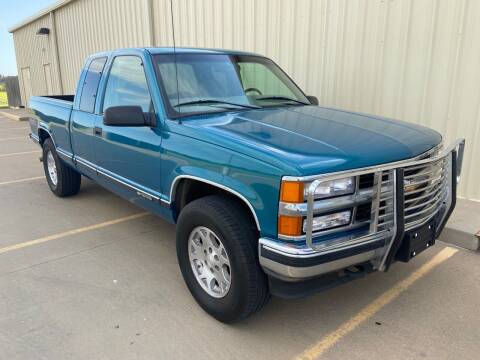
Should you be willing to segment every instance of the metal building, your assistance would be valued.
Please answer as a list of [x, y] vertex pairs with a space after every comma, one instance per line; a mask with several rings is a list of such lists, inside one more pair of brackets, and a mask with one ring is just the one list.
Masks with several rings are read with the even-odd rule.
[[[271, 57], [285, 69], [307, 93], [318, 96], [320, 104], [402, 119], [431, 127], [439, 131], [448, 143], [457, 137], [465, 137], [467, 142], [460, 195], [466, 198], [480, 200], [480, 62], [480, 2], [465, 0], [449, 1], [429, 0], [172, 0], [177, 46], [187, 46], [236, 49], [258, 52]], [[85, 57], [93, 52], [123, 47], [148, 46], [169, 46], [173, 45], [170, 0], [61, 0], [49, 8], [10, 29], [14, 38], [19, 78], [23, 102], [31, 95], [73, 93]]]

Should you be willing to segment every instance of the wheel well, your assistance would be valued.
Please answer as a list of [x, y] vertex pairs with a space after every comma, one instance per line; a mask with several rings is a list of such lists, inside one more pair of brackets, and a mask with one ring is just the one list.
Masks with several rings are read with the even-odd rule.
[[242, 198], [232, 193], [217, 186], [194, 179], [181, 179], [177, 185], [174, 197], [174, 202], [175, 222], [183, 208], [189, 203], [200, 198], [211, 195], [219, 195], [227, 197], [232, 200], [232, 206], [237, 206], [242, 209], [251, 221], [252, 227], [258, 232], [257, 223], [252, 210]]
[[50, 138], [50, 134], [45, 130], [40, 128], [38, 130], [38, 134], [40, 146], [41, 144], [42, 146], [46, 139]]

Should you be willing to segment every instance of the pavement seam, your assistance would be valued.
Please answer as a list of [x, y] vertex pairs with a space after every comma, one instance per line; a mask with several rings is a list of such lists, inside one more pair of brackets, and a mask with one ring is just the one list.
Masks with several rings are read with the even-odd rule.
[[15, 130], [27, 130], [30, 128], [26, 127], [21, 127], [17, 128], [13, 128], [5, 129], [0, 129], [0, 132], [17, 131]]
[[149, 214], [148, 212], [143, 212], [115, 219], [71, 230], [47, 236], [33, 240], [0, 248], [0, 255], [5, 253], [10, 252], [28, 247], [45, 243], [54, 240], [56, 240], [75, 235], [106, 227], [127, 221], [140, 218], [145, 216]]
[[119, 240], [115, 240], [97, 245], [83, 249], [61, 256], [36, 263], [23, 267], [0, 274], [0, 278], [4, 277], [24, 271], [39, 266], [47, 264], [64, 259], [94, 250], [103, 247], [108, 246], [118, 241]]
[[2, 182], [0, 182], [0, 186], [14, 184], [26, 182], [42, 179], [46, 178], [44, 177], [46, 176], [38, 176], [40, 177], [35, 177], [20, 179], [8, 181]]
[[18, 137], [4, 138], [0, 138], [0, 142], [15, 140], [25, 139], [29, 139], [28, 136], [20, 136], [22, 137]]
[[12, 156], [17, 156], [21, 155], [37, 153], [41, 153], [41, 151], [39, 150], [35, 150], [33, 151], [18, 152], [14, 153], [0, 154], [0, 158], [4, 158]]

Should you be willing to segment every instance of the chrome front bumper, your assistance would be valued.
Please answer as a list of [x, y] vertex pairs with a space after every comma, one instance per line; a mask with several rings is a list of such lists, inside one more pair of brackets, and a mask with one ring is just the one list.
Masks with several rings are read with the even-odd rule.
[[[312, 181], [307, 190], [307, 202], [302, 206], [306, 208], [307, 230], [302, 241], [287, 241], [280, 239], [259, 238], [259, 261], [264, 270], [273, 277], [287, 281], [300, 281], [343, 269], [363, 263], [370, 263], [375, 270], [387, 271], [393, 261], [406, 231], [413, 231], [428, 222], [435, 221], [435, 239], [439, 235], [454, 208], [456, 199], [456, 187], [460, 175], [465, 141], [461, 139], [434, 156], [424, 159], [416, 159], [355, 170], [317, 176]], [[372, 210], [371, 224], [368, 234], [339, 241], [317, 242], [312, 231], [312, 220], [319, 203], [314, 200], [313, 194], [321, 182], [348, 176], [356, 176], [373, 172], [376, 178], [377, 194], [371, 194]], [[423, 166], [435, 167], [441, 161], [443, 182], [438, 186], [446, 187], [443, 193], [432, 200], [434, 211], [430, 211], [414, 223], [408, 221], [408, 200], [405, 200], [405, 193], [409, 188], [408, 175], [404, 177], [404, 172], [416, 167]], [[391, 194], [390, 208], [390, 220], [382, 225], [379, 215], [380, 202], [384, 193]], [[382, 185], [382, 177], [388, 172], [391, 185]], [[343, 198], [338, 198], [340, 203]]]
[[365, 241], [364, 243], [342, 249], [338, 249], [326, 252], [319, 252], [309, 249], [296, 249], [282, 244], [277, 241], [265, 238], [260, 238], [259, 243], [259, 258], [260, 264], [266, 273], [282, 280], [289, 281], [298, 281], [315, 277], [335, 271], [347, 268], [351, 266], [368, 262], [374, 259], [377, 250], [385, 245], [385, 240], [380, 237], [375, 237], [370, 240]]

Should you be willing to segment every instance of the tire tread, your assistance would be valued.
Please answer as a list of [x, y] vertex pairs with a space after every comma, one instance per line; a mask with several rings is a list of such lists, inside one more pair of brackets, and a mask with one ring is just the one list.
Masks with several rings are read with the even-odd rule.
[[180, 214], [178, 223], [181, 227], [182, 218], [189, 216], [189, 213], [200, 212], [210, 214], [222, 227], [226, 227], [229, 234], [232, 234], [232, 244], [234, 244], [234, 256], [241, 262], [247, 265], [248, 271], [248, 289], [244, 289], [247, 293], [247, 301], [241, 313], [237, 314], [233, 320], [224, 322], [231, 322], [240, 320], [245, 318], [260, 310], [268, 301], [270, 297], [266, 276], [260, 267], [258, 260], [258, 252], [257, 248], [258, 234], [254, 225], [242, 205], [237, 202], [236, 199], [220, 195], [211, 195], [193, 201], [187, 205]]
[[[81, 183], [81, 175], [76, 170], [64, 163], [62, 159], [60, 159], [56, 151], [53, 141], [48, 137], [43, 144], [43, 159], [45, 174], [47, 178], [49, 185], [51, 189], [54, 194], [60, 197], [65, 197], [74, 195], [78, 193], [80, 189]], [[46, 158], [46, 154], [49, 149], [51, 151], [56, 161], [58, 182], [56, 187], [50, 182], [47, 167]]]

